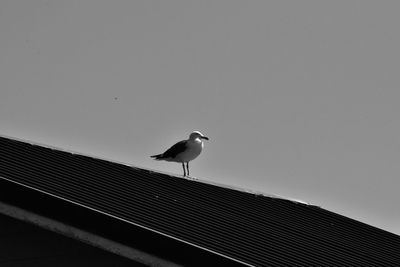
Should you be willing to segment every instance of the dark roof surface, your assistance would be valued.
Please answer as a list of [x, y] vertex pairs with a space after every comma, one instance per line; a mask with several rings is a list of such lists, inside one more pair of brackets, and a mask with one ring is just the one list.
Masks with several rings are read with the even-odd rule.
[[[265, 266], [400, 266], [400, 237], [385, 231], [317, 207], [283, 199], [259, 195], [128, 166], [76, 154], [61, 151], [5, 138], [0, 138], [0, 187], [2, 200], [37, 209], [50, 214], [59, 212], [65, 203], [92, 211], [92, 221], [81, 222], [96, 230], [100, 223], [94, 220], [105, 218], [114, 223], [119, 223], [118, 228], [133, 226], [151, 232], [153, 236], [171, 240], [191, 247], [198, 251], [214, 252], [250, 265]], [[23, 196], [6, 193], [24, 187]], [[65, 219], [79, 221], [79, 214]], [[140, 235], [136, 235], [136, 242], [142, 242]], [[36, 192], [34, 196], [30, 196], [32, 191]]]
[[123, 267], [147, 267], [143, 264], [135, 263], [128, 259], [105, 251], [64, 236], [43, 229], [37, 226], [0, 214], [0, 235], [1, 239], [0, 246], [0, 267], [20, 267], [29, 266], [52, 267], [85, 267], [89, 266], [104, 267], [114, 266]]

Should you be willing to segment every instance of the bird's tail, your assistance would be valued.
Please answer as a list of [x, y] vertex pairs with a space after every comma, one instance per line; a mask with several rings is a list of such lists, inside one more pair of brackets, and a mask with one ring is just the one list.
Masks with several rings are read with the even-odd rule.
[[151, 156], [150, 157], [155, 159], [156, 160], [162, 160], [163, 158], [163, 154], [160, 154]]

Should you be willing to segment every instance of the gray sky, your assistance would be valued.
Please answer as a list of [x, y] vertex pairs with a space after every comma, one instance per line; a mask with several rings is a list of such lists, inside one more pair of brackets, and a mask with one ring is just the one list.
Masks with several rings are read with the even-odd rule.
[[149, 156], [163, 151], [176, 142], [187, 137], [192, 130], [199, 130], [211, 138], [201, 156], [191, 164], [191, 174], [197, 178], [302, 200], [390, 231], [400, 235], [400, 187], [400, 104], [400, 31], [400, 1], [232, 1], [88, 1], [73, 1], [5, 0], [0, 2], [0, 134], [29, 140], [141, 167], [182, 174], [180, 164], [152, 161]]

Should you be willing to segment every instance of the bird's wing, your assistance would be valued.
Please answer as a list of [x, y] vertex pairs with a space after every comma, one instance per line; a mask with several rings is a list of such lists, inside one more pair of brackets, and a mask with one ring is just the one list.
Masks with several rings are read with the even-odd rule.
[[173, 158], [177, 156], [180, 153], [186, 150], [187, 146], [187, 142], [186, 139], [175, 144], [162, 154], [163, 158]]

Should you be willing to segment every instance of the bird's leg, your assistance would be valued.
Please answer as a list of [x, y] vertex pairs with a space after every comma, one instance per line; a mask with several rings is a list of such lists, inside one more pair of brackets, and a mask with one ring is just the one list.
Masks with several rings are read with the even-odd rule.
[[189, 162], [186, 162], [187, 172], [187, 176], [190, 176], [189, 171]]
[[184, 176], [183, 174], [184, 178], [186, 176], [186, 172], [184, 162], [182, 162], [183, 172], [184, 170]]

